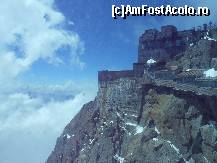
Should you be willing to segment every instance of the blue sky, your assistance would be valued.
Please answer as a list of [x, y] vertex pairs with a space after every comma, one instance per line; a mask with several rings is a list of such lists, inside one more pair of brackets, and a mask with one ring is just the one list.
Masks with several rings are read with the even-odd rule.
[[[153, 28], [160, 29], [160, 26], [170, 24], [175, 25], [180, 29], [186, 29], [211, 21], [216, 22], [217, 15], [216, 10], [217, 2], [214, 0], [177, 1], [175, 4], [172, 0], [157, 1], [149, 0], [83, 0], [63, 0], [59, 1], [49, 0], [2, 0], [0, 8], [0, 61], [0, 152], [1, 154], [0, 163], [40, 163], [44, 161], [53, 148], [57, 137], [59, 136], [65, 126], [73, 117], [78, 112], [82, 105], [95, 97], [97, 90], [97, 71], [105, 69], [113, 70], [132, 69], [132, 63], [137, 60], [137, 54], [138, 38], [146, 29]], [[111, 5], [130, 4], [135, 6], [145, 4], [152, 6], [158, 6], [168, 4], [179, 6], [186, 4], [196, 6], [208, 6], [211, 10], [211, 17], [130, 17], [125, 20], [121, 19], [114, 20], [111, 16]]]
[[[79, 69], [78, 67], [69, 65], [54, 66], [42, 61], [38, 61], [34, 63], [30, 71], [27, 72], [24, 77], [25, 80], [35, 81], [40, 76], [41, 82], [56, 83], [61, 83], [69, 80], [78, 81], [92, 80], [93, 82], [97, 82], [97, 71], [104, 69], [128, 69], [132, 68], [132, 63], [136, 61], [137, 57], [138, 36], [146, 29], [151, 28], [155, 28], [159, 29], [161, 25], [171, 24], [175, 25], [180, 29], [186, 29], [203, 24], [204, 22], [215, 21], [213, 19], [216, 11], [213, 9], [211, 17], [168, 17], [130, 17], [125, 20], [121, 19], [114, 20], [111, 16], [111, 5], [129, 4], [136, 6], [144, 4], [144, 1], [140, 0], [133, 1], [129, 0], [109, 0], [105, 1], [93, 0], [79, 0], [81, 1], [73, 0], [74, 1], [66, 0], [62, 0], [60, 1], [56, 1], [55, 8], [65, 16], [66, 20], [64, 27], [66, 29], [77, 33], [84, 44], [84, 51], [80, 57], [81, 61], [85, 63], [84, 69]], [[158, 6], [170, 4], [177, 6], [181, 6], [186, 4], [196, 6], [208, 6], [212, 9], [215, 2], [197, 1], [192, 2], [186, 1], [177, 2], [176, 4], [171, 1], [168, 0], [164, 1], [145, 1], [150, 6]], [[61, 55], [64, 57], [68, 55], [67, 51], [63, 51]]]

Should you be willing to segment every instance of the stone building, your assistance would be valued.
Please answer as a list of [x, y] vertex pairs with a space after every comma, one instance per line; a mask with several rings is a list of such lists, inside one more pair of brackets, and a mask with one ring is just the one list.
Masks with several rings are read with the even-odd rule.
[[196, 31], [195, 29], [181, 31], [177, 31], [177, 27], [170, 25], [166, 26], [161, 26], [161, 31], [155, 30], [157, 29], [146, 30], [144, 34], [139, 38], [138, 63], [145, 63], [151, 58], [158, 61], [167, 61], [185, 50], [191, 43], [195, 43], [196, 42], [203, 37], [207, 29], [206, 30], [205, 26], [203, 30]]
[[[167, 62], [171, 60], [176, 56], [185, 51], [190, 45], [195, 43], [206, 35], [207, 31], [207, 26], [204, 25], [204, 29], [196, 30], [195, 28], [188, 30], [178, 31], [176, 27], [172, 25], [168, 25], [166, 26], [162, 26], [160, 32], [156, 29], [152, 29], [146, 30], [144, 34], [139, 38], [138, 57], [138, 61], [133, 64], [133, 70], [115, 71], [100, 71], [98, 77], [100, 82], [101, 81], [114, 80], [122, 77], [139, 77], [143, 75], [145, 70], [156, 71], [162, 70], [167, 68], [165, 66]], [[156, 61], [155, 67], [151, 67], [146, 62], [151, 59]], [[160, 71], [156, 76], [166, 76], [168, 72]], [[213, 61], [213, 64], [217, 63], [216, 61]]]

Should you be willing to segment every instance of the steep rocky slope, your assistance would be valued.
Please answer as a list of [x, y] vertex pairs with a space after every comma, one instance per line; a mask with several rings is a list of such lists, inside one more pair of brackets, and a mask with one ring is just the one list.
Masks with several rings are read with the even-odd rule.
[[[148, 72], [148, 69], [143, 69], [145, 63], [136, 63], [135, 69], [130, 71], [114, 72], [105, 72], [100, 79], [97, 97], [92, 101], [85, 105], [66, 127], [61, 135], [57, 140], [55, 148], [45, 163], [217, 163], [217, 89], [209, 86], [217, 83], [215, 78], [206, 81], [211, 83], [206, 87], [199, 85], [193, 81], [189, 83], [178, 83], [179, 81], [168, 79], [161, 79], [153, 77], [154, 72]], [[182, 72], [189, 72], [189, 69], [208, 69], [213, 68], [217, 69], [217, 29], [204, 32], [205, 36], [195, 43], [188, 46], [185, 51], [172, 57], [167, 63], [166, 67], [178, 66], [181, 70], [177, 69], [177, 73]], [[142, 76], [132, 74], [141, 68], [136, 66], [142, 66]], [[117, 74], [121, 74], [119, 78]]]
[[66, 127], [62, 135], [58, 138], [56, 146], [54, 150], [48, 159], [46, 163], [114, 163], [118, 162], [135, 163], [153, 163], [198, 162], [202, 163], [217, 162], [217, 138], [216, 117], [214, 113], [213, 107], [216, 108], [216, 96], [210, 97], [208, 102], [204, 96], [186, 94], [181, 92], [177, 93], [170, 91], [162, 91], [161, 87], [153, 86], [147, 78], [127, 78], [109, 82], [100, 83], [98, 94], [95, 100], [85, 105], [80, 112]]

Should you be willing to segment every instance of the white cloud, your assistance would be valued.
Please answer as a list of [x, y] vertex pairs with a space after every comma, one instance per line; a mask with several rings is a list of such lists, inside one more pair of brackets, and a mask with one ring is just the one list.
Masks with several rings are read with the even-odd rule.
[[[1, 155], [0, 162], [13, 163], [23, 163], [27, 162], [36, 163], [40, 163], [45, 161], [52, 150], [53, 150], [56, 139], [61, 133], [63, 129], [70, 121], [79, 111], [83, 104], [91, 100], [95, 96], [96, 92], [95, 86], [88, 85], [88, 87], [84, 86], [82, 90], [78, 87], [71, 85], [67, 84], [62, 86], [49, 86], [43, 87], [46, 93], [42, 97], [40, 93], [44, 93], [42, 90], [43, 86], [33, 88], [28, 88], [29, 92], [23, 91], [23, 89], [18, 93], [14, 93], [12, 92], [5, 95], [0, 95], [0, 145], [1, 143], [0, 150]], [[59, 92], [62, 97], [67, 97], [63, 100], [62, 98], [53, 100], [50, 96], [58, 96]], [[64, 96], [63, 92], [66, 92], [66, 95]], [[68, 97], [69, 93], [72, 97]]]
[[[84, 49], [83, 44], [78, 35], [78, 34], [64, 30], [63, 26], [65, 22], [65, 17], [59, 12], [54, 9], [54, 2], [51, 0], [47, 1], [37, 0], [2, 0], [0, 7], [1, 14], [0, 15], [0, 26], [1, 24], [0, 33], [1, 37], [0, 42], [0, 61], [1, 59], [0, 68], [0, 78], [1, 83], [10, 79], [16, 77], [31, 67], [33, 63], [40, 59], [44, 59], [50, 63], [58, 64], [64, 62], [61, 58], [60, 54], [57, 53], [58, 50], [64, 47], [68, 48], [70, 52], [71, 63], [80, 67], [84, 67], [84, 63], [80, 61], [79, 55], [80, 56]], [[4, 73], [5, 69], [7, 69], [7, 73]]]
[[75, 25], [73, 21], [68, 21], [68, 23], [70, 26], [74, 26]]

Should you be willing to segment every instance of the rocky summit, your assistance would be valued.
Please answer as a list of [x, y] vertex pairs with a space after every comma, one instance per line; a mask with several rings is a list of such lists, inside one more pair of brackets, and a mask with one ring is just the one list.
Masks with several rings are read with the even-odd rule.
[[173, 26], [165, 26], [159, 31], [154, 29], [146, 30], [139, 40], [139, 47], [138, 62], [133, 64], [133, 70], [115, 71], [100, 71], [98, 76], [99, 80], [98, 94], [94, 101], [85, 104], [81, 110], [71, 121], [65, 128], [62, 134], [57, 140], [55, 148], [47, 159], [46, 163], [217, 163], [217, 55], [217, 29], [215, 25], [210, 24], [208, 25], [204, 24], [203, 28], [179, 31]]

